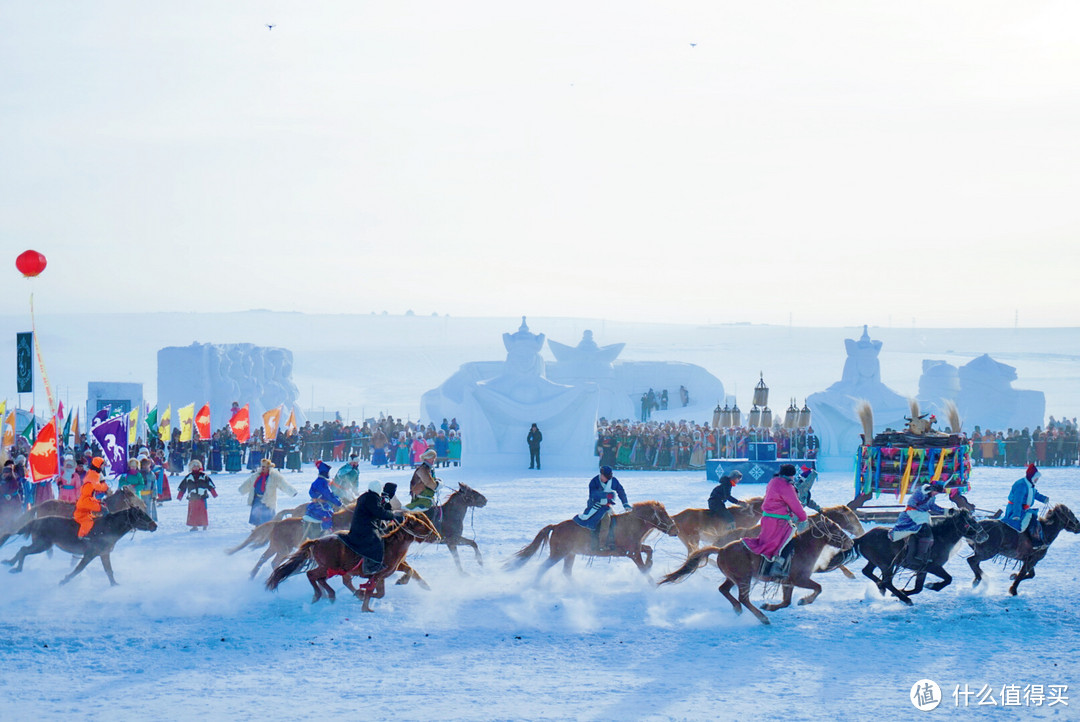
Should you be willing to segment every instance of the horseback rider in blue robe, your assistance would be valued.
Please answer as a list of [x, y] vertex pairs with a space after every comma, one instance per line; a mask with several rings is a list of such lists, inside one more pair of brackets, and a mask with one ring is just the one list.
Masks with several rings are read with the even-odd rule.
[[906, 507], [900, 514], [889, 535], [892, 542], [908, 538], [905, 566], [914, 569], [920, 569], [929, 562], [934, 539], [930, 526], [931, 514], [945, 515], [946, 511], [935, 503], [934, 497], [945, 490], [942, 481], [932, 481], [918, 487], [909, 497]]
[[1017, 548], [1018, 555], [1022, 558], [1047, 549], [1036, 509], [1031, 508], [1035, 501], [1045, 503], [1049, 501], [1049, 497], [1038, 492], [1035, 487], [1035, 482], [1042, 476], [1034, 464], [1029, 464], [1024, 477], [1014, 483], [1009, 493], [1007, 506], [1002, 521], [1019, 533]]
[[318, 476], [309, 489], [310, 502], [305, 510], [304, 521], [304, 536], [308, 539], [317, 538], [329, 532], [332, 527], [334, 510], [342, 506], [342, 502], [333, 492], [330, 487], [330, 466], [321, 460], [317, 460], [316, 465]]
[[[607, 516], [614, 505], [616, 496], [621, 500], [625, 512], [631, 511], [625, 491], [618, 479], [614, 477], [611, 467], [605, 465], [600, 468], [598, 475], [593, 477], [589, 483], [589, 498], [585, 511], [573, 518], [577, 524], [592, 531], [593, 547], [594, 551], [603, 551], [600, 544], [600, 526], [603, 519]], [[609, 530], [607, 548], [614, 548], [614, 525]]]

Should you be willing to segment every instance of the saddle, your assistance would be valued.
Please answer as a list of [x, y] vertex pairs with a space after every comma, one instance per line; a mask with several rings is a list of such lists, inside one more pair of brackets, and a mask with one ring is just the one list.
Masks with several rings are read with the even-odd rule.
[[780, 580], [787, 579], [789, 575], [794, 552], [794, 538], [791, 538], [781, 550], [776, 557], [772, 558], [762, 556], [759, 573], [762, 578]]

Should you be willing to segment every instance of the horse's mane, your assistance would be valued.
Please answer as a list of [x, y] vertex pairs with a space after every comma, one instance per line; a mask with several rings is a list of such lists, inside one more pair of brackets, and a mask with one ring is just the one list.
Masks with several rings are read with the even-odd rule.
[[410, 520], [417, 521], [430, 533], [439, 534], [432, 521], [424, 513], [410, 512], [404, 512], [404, 519], [395, 527], [380, 537], [383, 539], [388, 539], [396, 536], [404, 530], [406, 522]]
[[1062, 503], [1055, 504], [1047, 510], [1041, 519], [1044, 521], [1049, 520], [1060, 512], [1066, 520], [1070, 517], [1076, 518], [1074, 513], [1068, 506]]
[[654, 500], [646, 500], [648, 501], [637, 502], [631, 505], [633, 509], [643, 509], [647, 508], [655, 510], [662, 508], [663, 506], [661, 502]]

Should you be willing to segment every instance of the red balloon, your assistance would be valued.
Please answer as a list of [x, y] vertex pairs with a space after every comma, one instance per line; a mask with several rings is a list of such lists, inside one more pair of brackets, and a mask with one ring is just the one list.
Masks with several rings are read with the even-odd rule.
[[16, 267], [26, 278], [36, 277], [45, 270], [47, 263], [46, 257], [39, 252], [32, 250], [27, 250], [18, 256], [16, 260]]

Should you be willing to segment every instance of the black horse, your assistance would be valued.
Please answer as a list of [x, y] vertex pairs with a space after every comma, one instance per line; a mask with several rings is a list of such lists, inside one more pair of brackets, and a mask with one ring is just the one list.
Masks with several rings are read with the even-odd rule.
[[120, 537], [134, 530], [155, 531], [158, 525], [139, 507], [130, 507], [121, 511], [107, 514], [96, 521], [90, 533], [86, 537], [78, 538], [79, 524], [72, 518], [49, 516], [33, 520], [10, 536], [31, 536], [31, 543], [19, 550], [13, 558], [2, 562], [13, 567], [9, 572], [16, 573], [21, 571], [26, 556], [49, 550], [55, 545], [68, 552], [83, 557], [78, 564], [60, 583], [64, 584], [80, 572], [96, 557], [100, 558], [111, 585], [116, 585], [111, 565], [110, 553]]
[[[1002, 521], [990, 520], [982, 522], [983, 529], [987, 532], [988, 537], [986, 541], [979, 543], [971, 543], [974, 553], [967, 561], [974, 574], [973, 587], [978, 585], [982, 579], [981, 562], [999, 555], [1022, 562], [1020, 570], [1012, 576], [1013, 582], [1009, 589], [1009, 593], [1015, 596], [1020, 582], [1035, 576], [1034, 568], [1046, 554], [1046, 549], [1021, 557], [1017, 550], [1020, 533]], [[1072, 511], [1063, 504], [1057, 504], [1049, 510], [1041, 520], [1046, 548], [1054, 541], [1061, 531], [1066, 531], [1076, 534], [1080, 533], [1080, 522]]]
[[[459, 488], [442, 504], [424, 511], [424, 515], [433, 523], [441, 536], [436, 542], [433, 538], [432, 543], [445, 544], [449, 549], [457, 567], [462, 574], [466, 573], [461, 563], [457, 550], [458, 545], [470, 546], [474, 551], [477, 562], [482, 568], [483, 560], [475, 540], [464, 537], [463, 533], [465, 517], [470, 508], [483, 508], [488, 502], [484, 495], [463, 483], [459, 483]], [[423, 585], [423, 579], [411, 568], [400, 570], [406, 572], [404, 576], [398, 580], [397, 584], [406, 584], [409, 580], [414, 578]]]
[[[909, 606], [913, 604], [909, 597], [922, 591], [927, 572], [942, 579], [926, 586], [937, 592], [951, 583], [952, 577], [942, 568], [961, 538], [982, 542], [989, 537], [967, 509], [950, 509], [945, 517], [934, 521], [930, 526], [934, 540], [930, 560], [923, 568], [915, 569], [916, 580], [914, 589], [901, 591], [893, 585], [893, 577], [898, 569], [906, 566], [905, 561], [907, 540], [893, 541], [889, 538], [887, 527], [876, 527], [855, 540], [854, 547], [868, 562], [862, 573], [875, 582], [882, 595], [887, 589]], [[881, 579], [874, 575], [875, 568], [881, 571]]]

